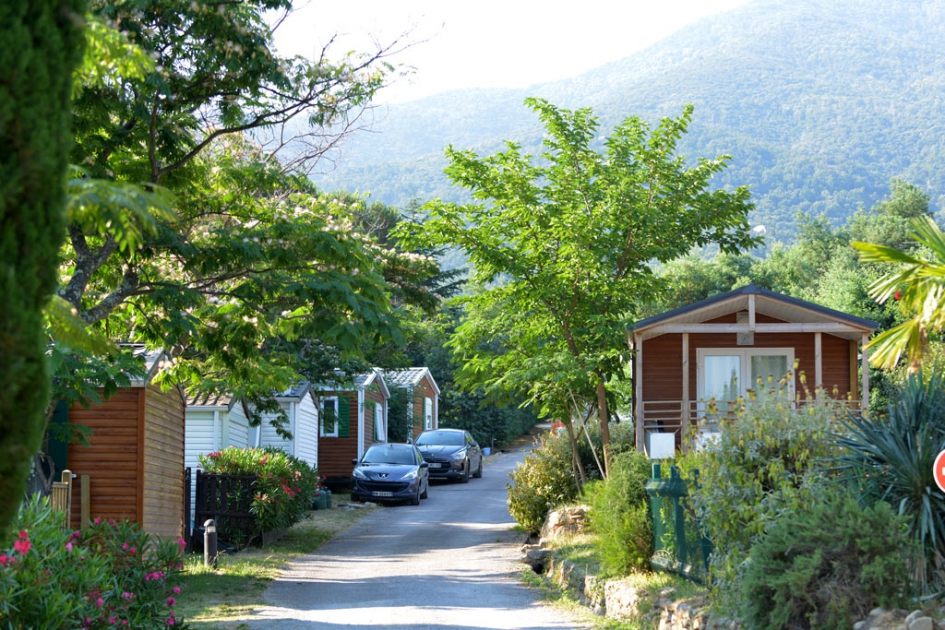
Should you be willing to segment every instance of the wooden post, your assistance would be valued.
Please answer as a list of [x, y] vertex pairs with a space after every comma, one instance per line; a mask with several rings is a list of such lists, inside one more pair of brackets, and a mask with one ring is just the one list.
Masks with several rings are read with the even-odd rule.
[[84, 530], [88, 528], [90, 520], [90, 479], [89, 475], [85, 474], [81, 476], [81, 482], [80, 486], [81, 490], [81, 501], [80, 510], [81, 514], [80, 529]]

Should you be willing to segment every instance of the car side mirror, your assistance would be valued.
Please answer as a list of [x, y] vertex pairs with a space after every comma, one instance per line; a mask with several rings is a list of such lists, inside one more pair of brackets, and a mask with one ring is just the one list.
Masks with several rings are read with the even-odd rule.
[[429, 464], [425, 461], [420, 464], [420, 468], [429, 468]]
[[351, 460], [353, 465], [357, 465], [359, 462], [359, 460], [355, 458]]

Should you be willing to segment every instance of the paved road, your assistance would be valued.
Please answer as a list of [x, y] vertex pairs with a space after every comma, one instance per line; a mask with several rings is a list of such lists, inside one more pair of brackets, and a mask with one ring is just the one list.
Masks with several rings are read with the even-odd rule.
[[586, 627], [538, 601], [538, 594], [519, 583], [519, 548], [524, 536], [511, 530], [514, 524], [505, 505], [507, 474], [524, 455], [520, 452], [500, 454], [485, 464], [483, 479], [471, 479], [469, 483], [433, 483], [428, 498], [417, 507], [405, 504], [378, 509], [312, 555], [295, 563], [264, 594], [269, 604], [244, 621], [251, 630], [370, 628], [425, 630], [497, 629], [538, 630]]

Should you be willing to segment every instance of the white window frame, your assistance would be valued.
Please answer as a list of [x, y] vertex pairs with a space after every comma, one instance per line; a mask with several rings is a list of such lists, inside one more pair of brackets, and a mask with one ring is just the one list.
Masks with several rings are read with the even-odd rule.
[[[339, 433], [340, 416], [338, 400], [338, 396], [333, 396], [329, 397], [321, 398], [321, 404], [319, 408], [319, 437], [338, 437]], [[324, 422], [325, 418], [325, 411], [324, 413], [325, 404], [332, 401], [334, 402], [335, 416], [334, 431], [330, 433], [325, 432]]]
[[374, 431], [377, 436], [379, 442], [387, 442], [387, 434], [383, 412], [383, 404], [376, 402], [374, 404]]
[[433, 402], [432, 398], [424, 397], [424, 426], [425, 430], [433, 429]]
[[[705, 356], [740, 356], [740, 375], [751, 375], [751, 356], [786, 356], [788, 372], [794, 372], [794, 347], [767, 348], [745, 347], [731, 347], [729, 348], [697, 348], [697, 398], [700, 402], [700, 411], [705, 398]], [[755, 383], [751, 383], [751, 387], [746, 386], [745, 379], [740, 379], [738, 386], [740, 396], [744, 396], [748, 389], [755, 389]], [[789, 392], [793, 395], [794, 387], [794, 378], [789, 381]]]

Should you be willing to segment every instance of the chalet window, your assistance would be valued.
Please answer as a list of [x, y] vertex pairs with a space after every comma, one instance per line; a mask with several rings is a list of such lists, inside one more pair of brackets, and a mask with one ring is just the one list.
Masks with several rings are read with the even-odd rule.
[[431, 398], [424, 398], [424, 413], [425, 421], [424, 427], [426, 430], [433, 429], [433, 402]]
[[376, 441], [385, 442], [387, 441], [386, 429], [384, 425], [383, 409], [383, 405], [379, 403], [374, 403], [374, 438]]
[[320, 417], [320, 437], [339, 437], [338, 406], [338, 401], [337, 397], [330, 397], [322, 400], [322, 405]]
[[[794, 367], [794, 348], [699, 348], [697, 352], [698, 368], [698, 401], [707, 401], [713, 398], [717, 401], [732, 401], [746, 394], [749, 389], [757, 390], [759, 378], [764, 387], [777, 387], [777, 383]], [[789, 389], [793, 390], [793, 378], [788, 384]]]

